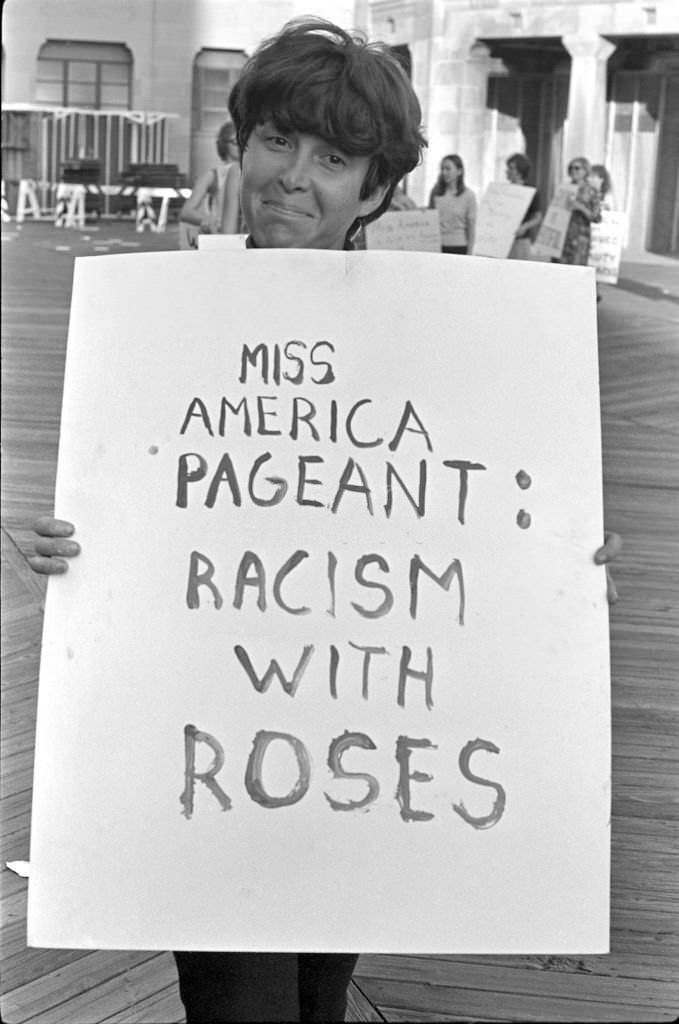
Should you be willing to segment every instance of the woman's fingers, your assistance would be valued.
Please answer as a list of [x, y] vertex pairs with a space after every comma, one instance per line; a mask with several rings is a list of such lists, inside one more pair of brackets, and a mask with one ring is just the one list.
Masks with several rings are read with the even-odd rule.
[[70, 537], [74, 532], [75, 527], [72, 523], [49, 516], [41, 516], [33, 524], [33, 531], [43, 537]]
[[618, 599], [618, 592], [609, 570], [608, 566], [606, 566], [607, 599], [609, 604], [615, 604]]
[[28, 557], [28, 563], [36, 573], [44, 575], [53, 575], [66, 573], [69, 567], [67, 559], [80, 554], [80, 545], [75, 540], [70, 539], [75, 529], [72, 523], [49, 516], [43, 516], [34, 521], [33, 528], [36, 535], [34, 543], [35, 554]]
[[38, 555], [28, 556], [29, 565], [35, 573], [43, 575], [54, 575], [66, 573], [69, 566], [67, 561], [57, 558]]
[[601, 565], [614, 560], [622, 550], [623, 544], [621, 536], [617, 533], [609, 532], [605, 534], [605, 540], [604, 545], [595, 551], [594, 559], [595, 563]]
[[72, 557], [80, 553], [80, 545], [75, 541], [61, 537], [39, 537], [34, 541], [34, 548], [37, 555], [49, 557]]

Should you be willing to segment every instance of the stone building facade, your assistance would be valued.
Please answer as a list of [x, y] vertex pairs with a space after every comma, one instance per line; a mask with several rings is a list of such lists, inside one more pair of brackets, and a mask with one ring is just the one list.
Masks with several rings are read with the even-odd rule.
[[130, 161], [173, 162], [191, 179], [214, 161], [214, 134], [226, 115], [226, 96], [249, 52], [291, 18], [312, 11], [389, 43], [404, 60], [422, 104], [429, 149], [421, 166], [410, 177], [406, 187], [416, 202], [425, 204], [442, 156], [455, 151], [465, 159], [467, 182], [480, 194], [490, 181], [504, 177], [505, 158], [514, 151], [526, 151], [534, 167], [535, 183], [548, 200], [572, 156], [583, 155], [610, 168], [616, 205], [628, 213], [627, 251], [679, 252], [679, 0], [314, 0], [18, 0], [7, 0], [3, 11], [3, 179], [10, 183], [24, 176], [38, 180], [46, 204], [65, 160], [88, 157], [101, 162], [103, 183], [113, 182]]
[[467, 182], [480, 193], [491, 180], [504, 178], [505, 158], [515, 151], [525, 152], [532, 160], [535, 182], [547, 200], [564, 176], [569, 159], [582, 155], [610, 169], [617, 208], [627, 211], [627, 254], [646, 249], [679, 255], [679, 3], [674, 0], [375, 0], [370, 4], [371, 36], [408, 49], [414, 84], [422, 103], [430, 146], [425, 164], [413, 174], [409, 187], [415, 201], [423, 202], [436, 177], [438, 162], [446, 153], [459, 153], [465, 162]]

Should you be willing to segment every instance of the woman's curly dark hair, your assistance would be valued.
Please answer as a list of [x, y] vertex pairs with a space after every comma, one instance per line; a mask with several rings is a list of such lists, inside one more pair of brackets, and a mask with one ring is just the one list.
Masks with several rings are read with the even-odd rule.
[[426, 142], [422, 134], [420, 105], [403, 68], [383, 44], [369, 44], [359, 34], [352, 34], [323, 19], [305, 18], [289, 22], [278, 35], [262, 43], [245, 65], [229, 97], [229, 111], [235, 126], [241, 151], [246, 148], [249, 137], [257, 124], [270, 119], [283, 134], [293, 131], [318, 135], [349, 155], [369, 156], [370, 165], [360, 193], [361, 200], [367, 198], [380, 186], [388, 186], [384, 199], [373, 213], [363, 218], [364, 224], [375, 219], [388, 208], [395, 188], [401, 179], [419, 163]]

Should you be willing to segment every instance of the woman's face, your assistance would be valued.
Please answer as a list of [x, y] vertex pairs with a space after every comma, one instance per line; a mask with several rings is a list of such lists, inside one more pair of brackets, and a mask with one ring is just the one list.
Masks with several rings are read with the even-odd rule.
[[577, 184], [584, 182], [587, 176], [587, 169], [586, 165], [576, 160], [569, 168], [569, 172], [572, 183]]
[[293, 248], [342, 249], [348, 231], [355, 221], [375, 211], [384, 198], [387, 186], [379, 186], [367, 197], [362, 197], [363, 186], [370, 164], [369, 156], [347, 154], [322, 137], [294, 130], [280, 129], [271, 120], [257, 123], [248, 139], [243, 154], [241, 177], [241, 203], [245, 219], [254, 241], [259, 248]]
[[508, 181], [513, 184], [523, 185], [524, 183], [523, 179], [517, 168], [515, 163], [509, 162], [506, 166], [506, 176]]
[[441, 166], [441, 172], [443, 180], [446, 185], [454, 184], [458, 179], [460, 172], [458, 166], [451, 160], [443, 160]]
[[588, 176], [588, 180], [589, 184], [593, 186], [597, 191], [601, 191], [603, 183], [603, 179], [601, 175], [597, 172], [591, 171]]

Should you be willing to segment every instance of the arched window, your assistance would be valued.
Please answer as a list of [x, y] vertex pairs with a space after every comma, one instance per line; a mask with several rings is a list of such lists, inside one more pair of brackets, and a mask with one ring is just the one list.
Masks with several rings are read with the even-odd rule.
[[202, 49], [196, 56], [193, 62], [190, 174], [193, 179], [216, 162], [215, 138], [220, 126], [229, 118], [227, 104], [230, 93], [237, 80], [246, 58], [242, 51], [232, 50]]
[[36, 102], [41, 104], [102, 110], [131, 108], [132, 59], [129, 49], [124, 44], [48, 40], [40, 49], [37, 65], [36, 88]]
[[228, 98], [246, 58], [242, 51], [202, 49], [194, 60], [193, 75], [193, 122], [192, 127], [194, 132], [206, 132], [214, 135], [228, 116], [227, 107]]

